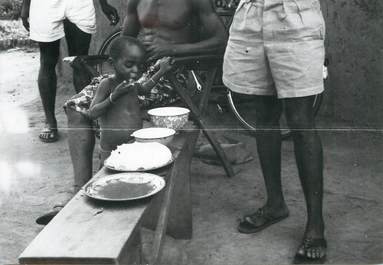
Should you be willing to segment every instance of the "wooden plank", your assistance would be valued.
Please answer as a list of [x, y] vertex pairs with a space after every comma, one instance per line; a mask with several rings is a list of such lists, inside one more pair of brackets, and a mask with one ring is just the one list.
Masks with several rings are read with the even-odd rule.
[[[153, 252], [152, 264], [155, 265], [160, 261], [164, 236], [168, 229], [173, 231], [175, 238], [191, 238], [192, 234], [192, 213], [191, 204], [190, 181], [190, 169], [191, 161], [196, 141], [197, 141], [199, 133], [197, 130], [189, 133], [186, 142], [177, 159], [169, 175], [167, 188], [164, 193], [164, 197], [157, 224], [153, 244]], [[169, 214], [173, 213], [172, 218], [173, 224], [168, 228]], [[176, 197], [176, 201], [172, 199]]]
[[[126, 246], [131, 244], [135, 237], [130, 235], [135, 233], [135, 229], [142, 215], [150, 201], [150, 199], [129, 202], [117, 203], [103, 202], [94, 200], [87, 198], [82, 189], [37, 236], [19, 257], [19, 262], [31, 264], [42, 263], [60, 264], [73, 263], [80, 263], [85, 264], [89, 263], [118, 264], [120, 259], [126, 259]], [[108, 174], [108, 170], [104, 168], [96, 174], [95, 178], [101, 177]]]
[[[175, 196], [178, 199], [174, 202], [172, 202], [172, 207], [170, 213], [169, 224], [167, 230], [167, 234], [177, 239], [190, 239], [192, 235], [191, 201], [190, 186], [190, 174], [189, 170], [192, 156], [196, 140], [192, 139], [191, 135], [199, 135], [200, 130], [194, 128], [186, 128], [181, 137], [177, 134], [172, 149], [174, 153], [179, 153], [175, 162], [174, 167], [180, 155], [182, 149], [185, 144], [190, 144], [194, 147], [188, 151], [190, 156], [189, 161], [183, 163], [185, 169], [184, 173], [176, 177], [176, 186], [174, 190]], [[160, 194], [153, 199], [150, 205], [145, 212], [142, 221], [142, 226], [154, 231], [156, 228], [164, 202], [164, 194], [168, 187], [169, 179], [170, 175], [168, 173], [165, 177], [167, 187], [159, 193]]]

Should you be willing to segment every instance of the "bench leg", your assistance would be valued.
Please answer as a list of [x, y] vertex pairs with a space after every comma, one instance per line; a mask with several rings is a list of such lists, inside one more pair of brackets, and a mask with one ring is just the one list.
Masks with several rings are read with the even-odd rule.
[[141, 230], [139, 226], [137, 226], [134, 231], [132, 235], [126, 245], [125, 245], [118, 262], [119, 265], [140, 265], [145, 264], [143, 260], [142, 245], [141, 234]]
[[195, 146], [199, 135], [199, 129], [189, 134], [190, 135], [187, 140], [187, 145], [180, 155], [180, 160], [176, 167], [177, 173], [174, 178], [175, 186], [173, 193], [173, 199], [171, 203], [167, 230], [167, 234], [176, 239], [192, 239], [192, 211], [191, 188], [191, 164]]
[[[191, 200], [190, 177], [190, 166], [194, 150], [195, 144], [198, 138], [199, 129], [188, 134], [186, 142], [174, 164], [170, 174], [167, 179], [167, 185], [165, 189], [153, 199], [152, 204], [146, 209], [141, 225], [151, 230], [156, 230], [161, 221], [161, 215], [166, 224], [166, 226], [162, 228], [169, 235], [176, 239], [191, 239], [192, 235], [192, 209]], [[167, 212], [165, 216], [163, 211]]]

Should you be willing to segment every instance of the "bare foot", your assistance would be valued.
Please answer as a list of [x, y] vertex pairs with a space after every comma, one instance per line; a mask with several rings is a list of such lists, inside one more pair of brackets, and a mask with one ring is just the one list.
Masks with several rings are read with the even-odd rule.
[[327, 244], [326, 240], [323, 237], [321, 238], [304, 237], [304, 238], [294, 258], [294, 264], [311, 264], [309, 263], [322, 264], [325, 260], [326, 256]]

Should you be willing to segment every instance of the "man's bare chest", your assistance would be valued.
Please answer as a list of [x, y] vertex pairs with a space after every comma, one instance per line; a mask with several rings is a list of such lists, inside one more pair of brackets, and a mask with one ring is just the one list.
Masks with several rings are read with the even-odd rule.
[[189, 0], [140, 0], [137, 8], [137, 12], [139, 20], [141, 25], [146, 28], [159, 27], [165, 27], [171, 29], [180, 29], [190, 24], [192, 13], [192, 6]]

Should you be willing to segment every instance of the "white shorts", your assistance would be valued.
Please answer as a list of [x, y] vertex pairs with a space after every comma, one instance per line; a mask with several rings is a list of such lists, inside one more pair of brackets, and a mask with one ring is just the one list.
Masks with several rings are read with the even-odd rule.
[[81, 30], [86, 33], [92, 34], [96, 32], [96, 25], [95, 10], [93, 0], [32, 0], [30, 8], [30, 39], [40, 42], [52, 42], [65, 37], [63, 21], [67, 19], [77, 26]]
[[323, 80], [324, 46], [325, 25], [320, 8], [319, 0], [241, 0], [235, 14], [230, 30], [230, 35], [225, 54], [223, 68], [223, 82], [232, 91], [243, 94], [260, 95], [274, 95], [280, 98], [289, 98], [309, 96], [321, 93], [324, 89]]

